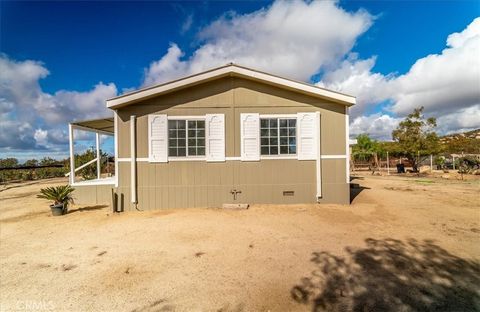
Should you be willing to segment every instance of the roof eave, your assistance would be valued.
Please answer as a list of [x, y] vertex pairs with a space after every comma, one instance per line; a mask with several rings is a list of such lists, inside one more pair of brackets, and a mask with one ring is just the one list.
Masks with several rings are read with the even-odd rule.
[[349, 107], [356, 103], [355, 97], [319, 87], [269, 74], [244, 67], [236, 65], [227, 65], [218, 68], [176, 80], [159, 85], [146, 88], [112, 98], [106, 101], [106, 106], [111, 109], [116, 109], [130, 105], [156, 96], [173, 92], [227, 76], [232, 76], [244, 78], [257, 81], [290, 90], [329, 100]]

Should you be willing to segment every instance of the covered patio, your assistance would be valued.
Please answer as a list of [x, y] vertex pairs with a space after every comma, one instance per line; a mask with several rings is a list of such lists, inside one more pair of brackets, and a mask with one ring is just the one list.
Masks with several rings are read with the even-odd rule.
[[[69, 124], [69, 144], [70, 166], [70, 172], [65, 175], [70, 177], [69, 178], [70, 185], [75, 186], [100, 185], [115, 185], [116, 181], [116, 173], [115, 175], [116, 167], [113, 176], [102, 177], [101, 166], [102, 158], [100, 146], [100, 136], [105, 135], [114, 137], [114, 117], [106, 118], [73, 122]], [[95, 133], [95, 145], [96, 157], [93, 159], [75, 168], [75, 149], [74, 151], [75, 135], [74, 130], [78, 130]], [[76, 172], [92, 164], [96, 164], [96, 178], [82, 181], [76, 181]]]

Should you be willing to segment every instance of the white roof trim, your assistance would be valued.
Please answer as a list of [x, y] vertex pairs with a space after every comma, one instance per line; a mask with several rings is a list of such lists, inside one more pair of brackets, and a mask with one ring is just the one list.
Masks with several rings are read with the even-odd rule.
[[233, 64], [230, 64], [220, 67], [194, 75], [183, 78], [162, 84], [142, 89], [116, 97], [107, 100], [105, 105], [109, 108], [114, 109], [129, 105], [152, 97], [184, 88], [222, 77], [227, 76], [236, 76], [258, 81], [269, 84], [305, 93], [311, 95], [329, 99], [344, 105], [349, 106], [354, 105], [356, 101], [355, 97], [304, 83], [284, 78]]

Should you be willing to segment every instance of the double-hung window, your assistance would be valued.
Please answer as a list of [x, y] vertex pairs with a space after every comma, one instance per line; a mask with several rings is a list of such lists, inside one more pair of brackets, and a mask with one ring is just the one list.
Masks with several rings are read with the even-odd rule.
[[297, 153], [296, 130], [296, 118], [260, 118], [260, 139], [261, 155], [293, 155]]
[[188, 157], [205, 156], [205, 120], [195, 120], [173, 119], [168, 121], [168, 157]]

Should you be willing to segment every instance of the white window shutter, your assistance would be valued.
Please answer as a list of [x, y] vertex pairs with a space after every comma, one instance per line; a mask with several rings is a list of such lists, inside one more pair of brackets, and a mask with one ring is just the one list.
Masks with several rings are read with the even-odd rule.
[[148, 130], [149, 152], [149, 162], [168, 162], [168, 122], [167, 115], [162, 114], [160, 115], [148, 115]]
[[311, 113], [297, 113], [297, 131], [298, 135], [297, 150], [298, 160], [313, 160], [317, 159], [317, 156], [320, 142], [319, 133], [319, 117], [320, 117], [318, 112]]
[[259, 117], [259, 113], [245, 113], [240, 115], [241, 145], [241, 161], [256, 161], [260, 160], [260, 142], [259, 135], [260, 137]]
[[206, 161], [211, 162], [220, 161], [225, 161], [225, 118], [224, 114], [206, 114], [205, 118], [206, 136]]

